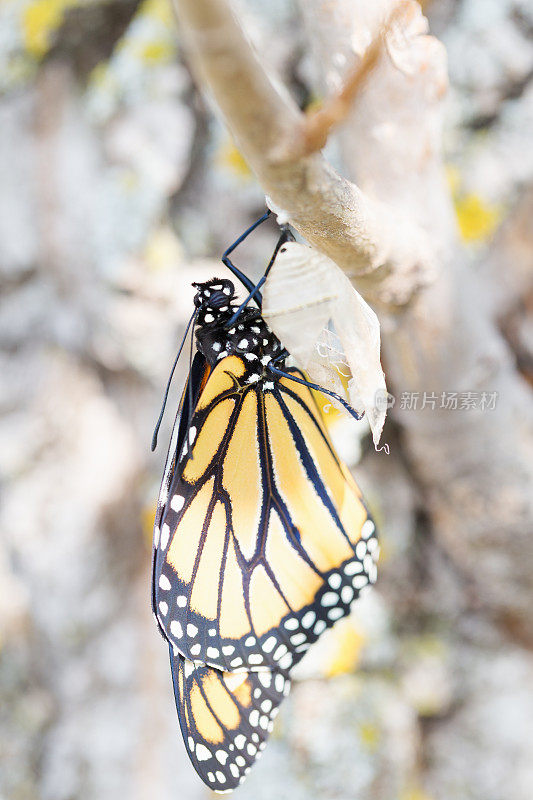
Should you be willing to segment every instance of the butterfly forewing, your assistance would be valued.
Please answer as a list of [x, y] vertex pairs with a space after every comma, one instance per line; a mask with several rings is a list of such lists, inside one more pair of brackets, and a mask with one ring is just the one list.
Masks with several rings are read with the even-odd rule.
[[184, 390], [182, 394], [174, 422], [159, 493], [155, 516], [154, 527], [152, 566], [152, 607], [157, 619], [156, 588], [155, 580], [157, 555], [160, 549], [161, 521], [166, 509], [170, 485], [173, 479], [179, 452], [181, 451], [188, 426], [188, 420], [191, 412], [190, 403], [195, 403], [207, 380], [210, 368], [205, 359], [200, 353], [196, 353], [192, 365]]
[[154, 598], [160, 628], [182, 656], [228, 671], [273, 669], [287, 671], [323, 631], [348, 612], [351, 604], [362, 588], [375, 579], [374, 553], [377, 545], [373, 525], [355, 483], [335, 454], [310, 390], [287, 379], [260, 384], [250, 379], [250, 370], [244, 358], [232, 355], [219, 362], [210, 375], [199, 398], [189, 432], [168, 484], [168, 495], [161, 507], [159, 540], [154, 562]]

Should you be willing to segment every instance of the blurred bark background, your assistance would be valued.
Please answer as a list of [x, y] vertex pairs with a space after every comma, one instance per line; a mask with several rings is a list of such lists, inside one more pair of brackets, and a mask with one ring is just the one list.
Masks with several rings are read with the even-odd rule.
[[[175, 716], [167, 656], [149, 612], [149, 564], [152, 520], [163, 455], [150, 456], [149, 443], [161, 393], [192, 299], [191, 281], [223, 274], [218, 255], [263, 210], [266, 191], [310, 242], [338, 260], [380, 315], [389, 390], [397, 397], [384, 433], [392, 455], [375, 454], [365, 433], [346, 452], [381, 528], [382, 553], [379, 583], [305, 658], [263, 758], [238, 792], [242, 798], [393, 800], [530, 800], [533, 783], [533, 514], [532, 510], [533, 258], [533, 10], [528, 0], [434, 0], [424, 6], [434, 38], [426, 37], [422, 15], [412, 0], [400, 3], [405, 25], [388, 33], [380, 60], [321, 153], [301, 150], [302, 132], [318, 104], [338, 94], [375, 36], [392, 2], [369, 0], [239, 0], [232, 18], [221, 0], [176, 0], [177, 25], [168, 0], [7, 0], [0, 7], [0, 104], [1, 458], [2, 488], [0, 562], [0, 797], [12, 800], [90, 800], [125, 797], [194, 800], [207, 794], [188, 764]], [[235, 258], [251, 275], [259, 275], [273, 247], [273, 230], [260, 230]], [[442, 409], [441, 393], [498, 393], [495, 409]], [[211, 50], [204, 15], [222, 14], [230, 28]], [[206, 81], [237, 143], [203, 91]], [[255, 103], [262, 107], [261, 127], [251, 131]], [[210, 75], [206, 60], [219, 58], [225, 67]], [[240, 25], [255, 46], [260, 61], [250, 56]], [[418, 409], [408, 408], [406, 393], [418, 393]], [[251, 58], [245, 78], [237, 68]]]

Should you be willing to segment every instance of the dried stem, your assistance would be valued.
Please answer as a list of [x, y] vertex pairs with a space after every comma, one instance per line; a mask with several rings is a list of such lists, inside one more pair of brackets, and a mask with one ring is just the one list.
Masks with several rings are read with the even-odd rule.
[[[322, 106], [308, 113], [300, 137], [300, 154], [308, 155], [321, 149], [326, 143], [331, 130], [346, 119], [354, 101], [378, 63], [384, 51], [386, 38], [392, 27], [400, 18], [399, 8], [395, 7], [386, 18], [378, 33], [362, 56], [348, 74], [343, 86], [338, 93], [326, 99]], [[299, 152], [295, 147], [294, 156]]]

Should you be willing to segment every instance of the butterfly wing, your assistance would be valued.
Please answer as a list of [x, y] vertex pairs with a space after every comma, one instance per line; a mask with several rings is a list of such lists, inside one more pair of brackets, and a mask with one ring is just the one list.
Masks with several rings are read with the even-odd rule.
[[281, 673], [268, 671], [240, 673], [225, 672], [203, 665], [195, 664], [181, 656], [170, 644], [170, 655], [176, 703], [181, 730], [191, 762], [202, 780], [214, 791], [231, 791], [242, 781], [254, 762], [259, 758], [265, 746], [281, 702], [290, 689], [290, 680]]
[[[210, 369], [203, 355], [197, 352], [194, 357], [191, 368], [177, 411], [173, 427], [158, 498], [154, 526], [152, 561], [152, 577], [155, 570], [155, 561], [160, 541], [161, 520], [164, 515], [170, 486], [173, 479], [177, 460], [177, 454], [181, 451], [187, 431], [189, 419], [198, 399], [199, 395], [206, 383]], [[152, 608], [157, 620], [156, 605], [156, 596], [153, 581], [152, 582]]]
[[375, 580], [376, 532], [354, 480], [336, 455], [311, 392], [286, 378], [259, 386], [251, 380], [249, 367], [239, 356], [225, 357], [212, 371], [199, 398], [189, 432], [192, 451], [187, 455], [183, 437], [159, 519], [160, 531], [154, 561], [153, 586], [155, 608], [160, 627], [167, 638], [185, 658], [223, 670], [289, 670], [321, 632], [347, 613], [362, 588]]

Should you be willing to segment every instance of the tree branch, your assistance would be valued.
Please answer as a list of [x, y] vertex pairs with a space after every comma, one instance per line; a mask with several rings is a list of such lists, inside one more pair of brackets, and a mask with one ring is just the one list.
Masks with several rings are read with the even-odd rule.
[[386, 203], [370, 199], [358, 187], [335, 172], [321, 154], [293, 155], [305, 125], [305, 118], [290, 97], [271, 81], [225, 0], [174, 0], [182, 35], [189, 50], [194, 70], [203, 84], [208, 86], [241, 150], [265, 191], [276, 207], [285, 211], [292, 224], [308, 242], [330, 257], [350, 275], [358, 278], [357, 287], [372, 301], [403, 304], [422, 286], [428, 283], [433, 271], [434, 255], [430, 238], [405, 215], [389, 209]]

